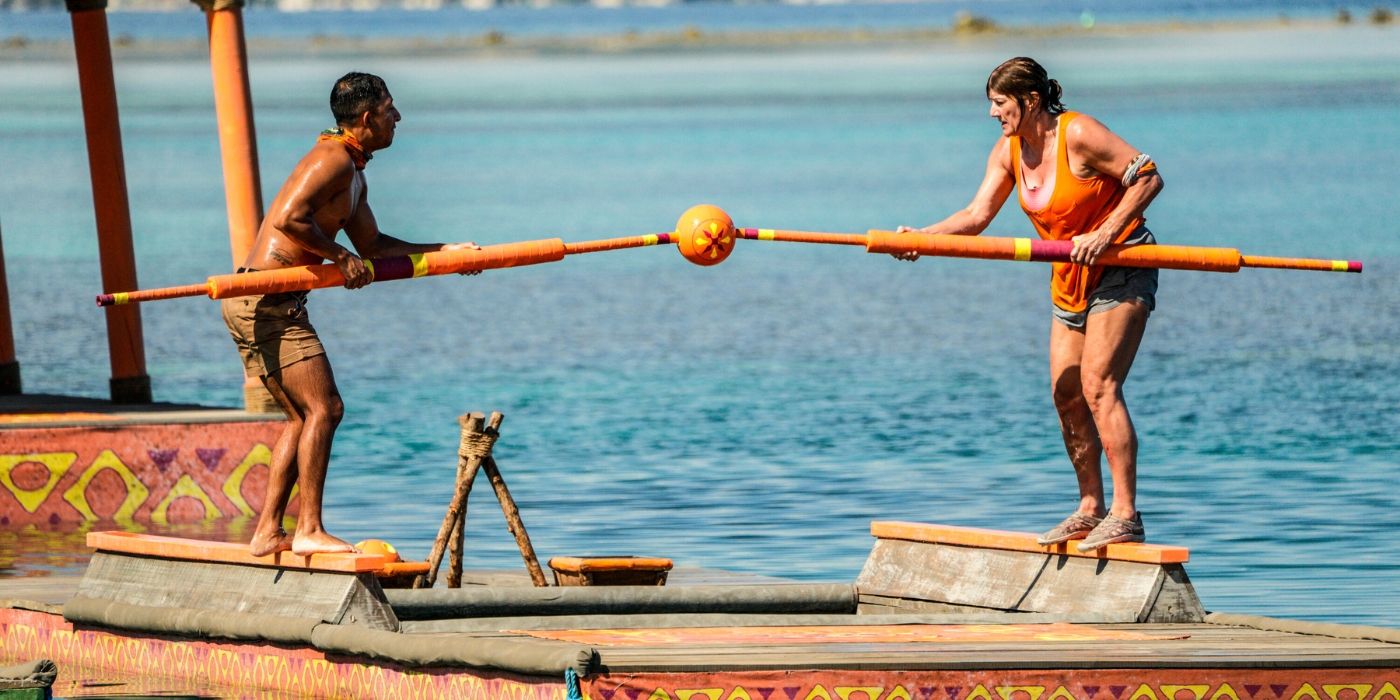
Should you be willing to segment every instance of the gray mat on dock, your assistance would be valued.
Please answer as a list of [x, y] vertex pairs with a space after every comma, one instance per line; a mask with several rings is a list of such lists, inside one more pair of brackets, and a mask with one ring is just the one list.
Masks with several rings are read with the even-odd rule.
[[989, 612], [985, 613], [856, 615], [852, 614], [736, 614], [574, 615], [542, 617], [494, 617], [488, 618], [414, 621], [403, 623], [401, 631], [408, 634], [452, 632], [490, 632], [509, 630], [655, 629], [697, 627], [778, 627], [801, 626], [928, 625], [1090, 623], [1109, 622], [1104, 616], [1084, 616], [1070, 619], [1060, 614]]
[[487, 617], [513, 617], [583, 615], [713, 613], [740, 614], [809, 613], [853, 613], [856, 609], [856, 591], [850, 584], [783, 584], [766, 586], [711, 586], [663, 587], [638, 586], [592, 587], [418, 589], [386, 590], [386, 597], [399, 621]]

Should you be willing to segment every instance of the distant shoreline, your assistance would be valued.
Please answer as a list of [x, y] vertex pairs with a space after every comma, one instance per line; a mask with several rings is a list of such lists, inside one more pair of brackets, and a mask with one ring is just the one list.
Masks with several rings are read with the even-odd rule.
[[[580, 36], [564, 35], [517, 36], [495, 30], [469, 35], [442, 37], [385, 37], [315, 36], [296, 38], [248, 38], [248, 52], [253, 58], [323, 56], [329, 57], [375, 55], [476, 57], [569, 54], [617, 54], [703, 52], [721, 50], [751, 50], [776, 51], [793, 49], [856, 47], [881, 45], [912, 46], [1020, 38], [1101, 37], [1126, 37], [1150, 34], [1309, 29], [1387, 28], [1396, 26], [1388, 20], [1380, 22], [1280, 18], [1263, 20], [1176, 21], [1095, 25], [1092, 29], [1074, 24], [1038, 26], [1001, 26], [972, 16], [954, 26], [886, 29], [707, 30], [699, 25], [671, 31], [638, 31]], [[116, 35], [111, 38], [114, 57], [126, 59], [199, 58], [207, 53], [206, 39], [138, 39]], [[73, 53], [71, 40], [27, 40], [21, 36], [0, 37], [0, 61], [70, 58]]]

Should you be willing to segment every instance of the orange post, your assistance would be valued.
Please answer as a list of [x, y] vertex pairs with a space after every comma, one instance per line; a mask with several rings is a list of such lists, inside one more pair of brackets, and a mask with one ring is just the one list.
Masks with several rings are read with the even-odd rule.
[[13, 395], [22, 393], [22, 385], [19, 364], [16, 358], [8, 295], [8, 289], [4, 264], [3, 243], [0, 241], [0, 395]]
[[[91, 177], [104, 291], [111, 293], [137, 289], [137, 282], [118, 111], [107, 22], [105, 12], [106, 0], [66, 0], [73, 29]], [[106, 309], [109, 352], [112, 371], [110, 386], [112, 400], [117, 403], [149, 403], [151, 399], [150, 381], [146, 372], [140, 312], [134, 307]]]
[[250, 93], [242, 12], [243, 0], [195, 0], [206, 12], [215, 105], [220, 140], [228, 217], [230, 242], [234, 268], [242, 264], [255, 238], [263, 216], [263, 210], [252, 102]]
[[[231, 253], [234, 268], [242, 264], [252, 246], [264, 215], [262, 200], [253, 112], [247, 66], [247, 56], [242, 14], [243, 0], [193, 0], [205, 11], [216, 114], [220, 140]], [[247, 411], [265, 413], [281, 410], [258, 378], [244, 375], [244, 404]]]

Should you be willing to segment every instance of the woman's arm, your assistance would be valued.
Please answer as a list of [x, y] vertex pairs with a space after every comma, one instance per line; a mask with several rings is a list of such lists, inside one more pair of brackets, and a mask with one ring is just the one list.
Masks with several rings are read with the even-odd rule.
[[[1139, 170], [1129, 184], [1121, 200], [1099, 228], [1074, 237], [1071, 261], [1083, 264], [1094, 264], [1106, 248], [1119, 238], [1129, 224], [1141, 216], [1163, 187], [1163, 181], [1154, 164], [1144, 170]], [[1097, 173], [1115, 179], [1122, 179], [1130, 165], [1140, 154], [1136, 149], [1092, 117], [1082, 116], [1070, 124], [1066, 137], [1073, 167], [1077, 160], [1087, 172], [1075, 174], [1081, 176]]]

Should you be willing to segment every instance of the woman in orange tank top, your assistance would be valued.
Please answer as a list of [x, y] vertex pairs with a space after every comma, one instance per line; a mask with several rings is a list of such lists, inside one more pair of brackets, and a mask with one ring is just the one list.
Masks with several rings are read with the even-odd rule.
[[[942, 234], [978, 235], [988, 226], [1015, 189], [1021, 206], [1042, 238], [1073, 241], [1072, 263], [1055, 263], [1051, 280], [1050, 370], [1053, 394], [1067, 451], [1077, 475], [1080, 497], [1076, 511], [1040, 538], [1042, 545], [1079, 539], [1078, 549], [1086, 552], [1112, 543], [1145, 541], [1142, 519], [1135, 506], [1137, 437], [1121, 391], [1155, 303], [1156, 269], [1102, 267], [1093, 264], [1111, 243], [1154, 243], [1144, 224], [1144, 211], [1163, 186], [1153, 162], [1092, 117], [1068, 111], [1060, 102], [1061, 88], [1034, 59], [1021, 57], [1007, 60], [993, 71], [986, 84], [991, 116], [1000, 123], [1002, 134], [989, 155], [985, 176], [971, 204], [942, 221], [915, 231]], [[1100, 462], [1106, 455], [1113, 482], [1113, 501], [1106, 504]], [[896, 256], [910, 261], [919, 257], [912, 253]]]

